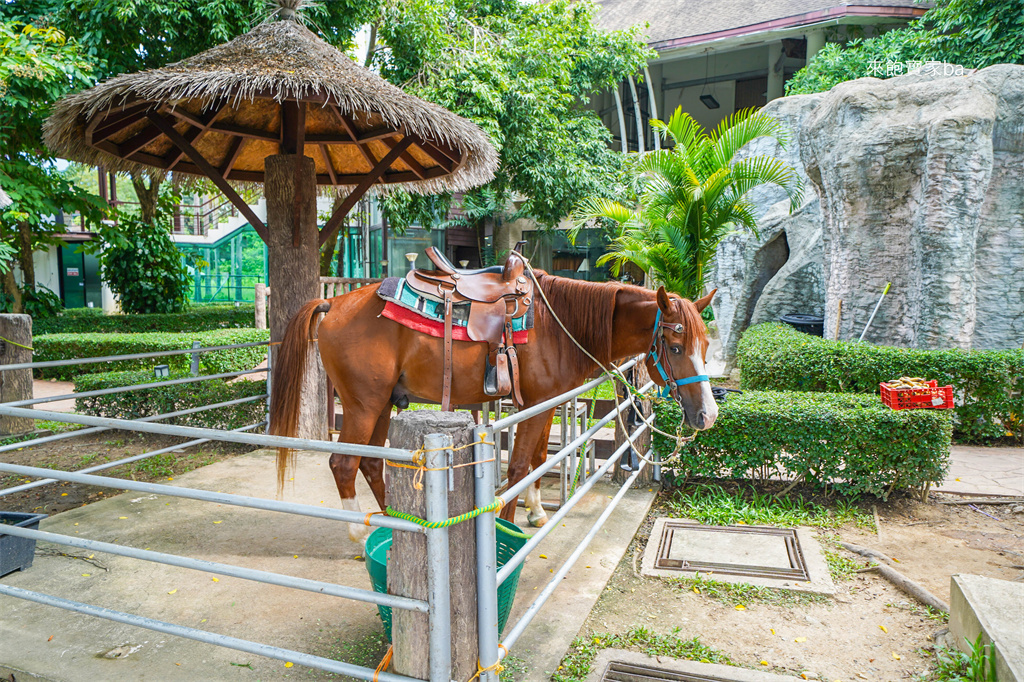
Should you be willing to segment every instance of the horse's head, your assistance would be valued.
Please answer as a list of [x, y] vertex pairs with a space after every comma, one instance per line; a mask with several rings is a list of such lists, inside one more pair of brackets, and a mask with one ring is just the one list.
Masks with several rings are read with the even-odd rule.
[[657, 293], [658, 313], [654, 329], [651, 348], [646, 361], [647, 370], [657, 385], [669, 387], [670, 393], [683, 410], [685, 425], [697, 429], [707, 429], [713, 425], [718, 415], [718, 411], [705, 370], [706, 352], [709, 344], [704, 324], [700, 314], [710, 303], [717, 290], [694, 302], [668, 294], [662, 286]]

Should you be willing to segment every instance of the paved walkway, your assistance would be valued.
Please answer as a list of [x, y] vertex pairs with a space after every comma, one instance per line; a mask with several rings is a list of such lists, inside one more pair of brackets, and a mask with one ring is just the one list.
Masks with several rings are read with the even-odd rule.
[[997, 448], [987, 447], [957, 446], [951, 447], [950, 468], [947, 479], [935, 490], [939, 492], [969, 494], [1017, 496], [1024, 496], [1024, 448], [1002, 447]]
[[[58, 395], [70, 394], [74, 392], [74, 386], [73, 382], [60, 381], [53, 381], [42, 379], [33, 379], [33, 398], [57, 396]], [[65, 400], [45, 403], [40, 403], [35, 406], [38, 409], [60, 412], [69, 413], [74, 411], [74, 399]]]

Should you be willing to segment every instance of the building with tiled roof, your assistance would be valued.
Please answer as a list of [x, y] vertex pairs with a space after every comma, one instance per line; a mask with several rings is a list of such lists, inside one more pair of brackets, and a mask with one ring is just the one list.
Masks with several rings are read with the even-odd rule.
[[595, 98], [594, 105], [615, 137], [614, 145], [621, 149], [623, 135], [630, 151], [649, 149], [655, 144], [648, 122], [649, 118], [667, 118], [678, 105], [708, 128], [738, 109], [762, 105], [783, 95], [785, 82], [827, 43], [855, 37], [871, 37], [922, 15], [928, 7], [912, 0], [866, 0], [848, 3], [833, 0], [600, 0], [597, 21], [601, 28], [612, 30], [642, 25], [649, 45], [659, 53], [643, 74], [621, 84], [619, 89]]

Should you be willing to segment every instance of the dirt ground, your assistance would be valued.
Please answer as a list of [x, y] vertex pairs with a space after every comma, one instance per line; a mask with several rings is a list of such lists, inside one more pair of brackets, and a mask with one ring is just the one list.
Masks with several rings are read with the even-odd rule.
[[[580, 634], [587, 640], [599, 640], [604, 633], [621, 635], [641, 625], [659, 634], [673, 634], [683, 640], [699, 636], [701, 643], [720, 649], [738, 665], [830, 681], [917, 679], [934, 667], [934, 639], [947, 629], [943, 618], [929, 613], [875, 573], [856, 574], [838, 582], [836, 598], [794, 598], [783, 604], [750, 600], [737, 610], [736, 604], [695, 593], [692, 585], [640, 576], [637, 570], [655, 516], [666, 514], [656, 507], [626, 555]], [[878, 550], [897, 560], [900, 571], [948, 603], [951, 574], [968, 573], [1012, 580], [1024, 580], [1024, 514], [1011, 514], [1011, 505], [987, 505], [978, 507], [999, 520], [990, 518], [966, 506], [939, 505], [934, 502], [953, 497], [933, 495], [928, 505], [907, 499], [877, 506], [881, 523], [879, 533], [851, 525], [827, 532], [837, 539]], [[869, 565], [865, 559], [841, 549], [837, 550], [862, 566]]]
[[[0, 460], [11, 464], [74, 471], [185, 442], [182, 438], [120, 431], [106, 431], [0, 453]], [[254, 449], [250, 446], [227, 443], [211, 442], [160, 455], [95, 473], [99, 475], [149, 482], [165, 481], [185, 472]], [[114, 489], [60, 482], [0, 497], [0, 510], [12, 512], [32, 512], [53, 515], [121, 492]], [[37, 479], [0, 473], [0, 490]]]

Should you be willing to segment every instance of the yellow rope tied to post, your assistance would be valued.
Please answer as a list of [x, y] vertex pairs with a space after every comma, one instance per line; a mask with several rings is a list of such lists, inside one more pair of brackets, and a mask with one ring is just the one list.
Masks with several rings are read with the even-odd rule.
[[4, 337], [0, 337], [0, 341], [12, 344], [12, 345], [32, 351], [35, 350], [30, 346], [24, 345], [13, 341]]
[[504, 667], [499, 660], [492, 665], [485, 668], [481, 668], [479, 658], [477, 664], [477, 671], [467, 682], [473, 682], [479, 678], [485, 673], [492, 672], [499, 674], [504, 670]]
[[388, 667], [391, 661], [393, 654], [393, 645], [391, 645], [377, 667], [372, 678], [373, 682], [377, 682], [380, 673]]

